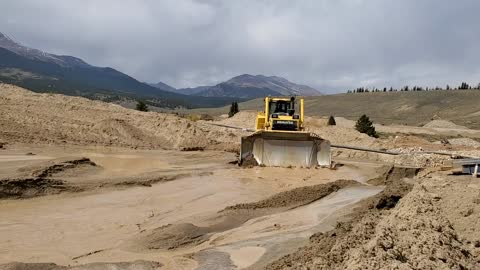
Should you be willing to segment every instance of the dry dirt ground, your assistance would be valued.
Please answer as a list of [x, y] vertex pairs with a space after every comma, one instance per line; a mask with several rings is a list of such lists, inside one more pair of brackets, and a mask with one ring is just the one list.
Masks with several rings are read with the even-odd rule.
[[[438, 121], [411, 133], [393, 131], [377, 139], [358, 133], [346, 119], [337, 119], [338, 126], [326, 127], [324, 119], [307, 118], [309, 129], [334, 143], [395, 151], [399, 156], [339, 149], [332, 152], [337, 169], [268, 168], [264, 167], [241, 168], [234, 164], [240, 136], [248, 132], [213, 126], [208, 121], [194, 121], [164, 113], [134, 111], [115, 105], [62, 95], [36, 94], [10, 85], [0, 85], [0, 269], [329, 269], [480, 269], [480, 230], [477, 225], [480, 215], [480, 180], [467, 176], [452, 175], [451, 157], [437, 152], [468, 156], [480, 156], [480, 152], [474, 136], [459, 137], [442, 134], [464, 129], [469, 135], [478, 132]], [[230, 119], [218, 119], [213, 123], [250, 128], [253, 124], [254, 112], [242, 112]]]

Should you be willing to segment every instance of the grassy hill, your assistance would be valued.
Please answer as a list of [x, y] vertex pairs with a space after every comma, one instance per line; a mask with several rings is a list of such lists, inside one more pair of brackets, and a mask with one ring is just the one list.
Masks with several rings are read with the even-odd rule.
[[[417, 126], [425, 124], [435, 118], [439, 118], [453, 121], [454, 123], [472, 128], [480, 129], [480, 90], [452, 90], [448, 91], [442, 90], [443, 91], [403, 92], [386, 92], [368, 93], [342, 94], [308, 97], [305, 100], [305, 111], [306, 115], [315, 116], [330, 116], [328, 115], [340, 116], [354, 120], [358, 119], [362, 114], [367, 114], [374, 122], [387, 125], [394, 124], [403, 124]], [[263, 99], [256, 99], [250, 101], [239, 103], [240, 110], [263, 110]], [[193, 112], [198, 112], [216, 115], [228, 112], [229, 106], [219, 108], [190, 110]]]

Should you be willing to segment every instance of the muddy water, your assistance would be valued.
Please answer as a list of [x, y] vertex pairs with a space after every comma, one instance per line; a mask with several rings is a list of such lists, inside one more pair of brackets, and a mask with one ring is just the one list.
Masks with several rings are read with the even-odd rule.
[[41, 155], [25, 155], [24, 153], [20, 154], [16, 153], [9, 153], [7, 150], [5, 154], [0, 152], [0, 178], [9, 178], [13, 174], [19, 169], [28, 164], [41, 162], [46, 161], [53, 158], [52, 157]]
[[[37, 159], [50, 159], [68, 156], [86, 156], [103, 168], [97, 175], [78, 175], [78, 181], [109, 181], [118, 177], [146, 175], [161, 175], [165, 173], [210, 172], [205, 175], [184, 176], [173, 181], [156, 184], [151, 187], [131, 187], [119, 189], [106, 188], [77, 193], [67, 193], [24, 200], [0, 200], [0, 264], [12, 261], [31, 262], [52, 262], [64, 265], [74, 265], [95, 262], [110, 262], [142, 260], [160, 261], [168, 269], [191, 269], [208, 265], [243, 267], [259, 264], [277, 254], [287, 252], [301, 244], [313, 231], [331, 226], [336, 219], [335, 214], [360, 199], [373, 194], [374, 189], [344, 189], [313, 204], [282, 213], [251, 220], [239, 227], [213, 236], [211, 243], [176, 251], [153, 250], [149, 252], [124, 251], [122, 244], [144, 230], [151, 230], [167, 224], [186, 223], [199, 224], [229, 205], [260, 200], [279, 192], [301, 186], [318, 184], [341, 179], [355, 179], [361, 181], [372, 177], [375, 172], [375, 167], [345, 166], [337, 170], [319, 169], [256, 168], [242, 169], [226, 163], [235, 157], [231, 154], [212, 152], [191, 152], [114, 150], [110, 151], [72, 150], [53, 151], [45, 149], [37, 152], [37, 156], [22, 156], [18, 153], [5, 153], [0, 161], [0, 169], [9, 167], [15, 170], [27, 159], [31, 163]], [[199, 252], [198, 262], [184, 254]]]
[[[210, 265], [210, 260], [215, 260], [220, 269], [227, 269], [232, 265], [242, 268], [257, 264], [258, 267], [265, 263], [288, 253], [303, 245], [308, 238], [314, 233], [333, 229], [338, 219], [349, 212], [352, 205], [365, 198], [375, 195], [381, 191], [381, 187], [357, 186], [342, 189], [312, 204], [284, 212], [250, 220], [240, 227], [215, 235], [212, 239], [217, 247], [207, 250], [208, 253], [200, 253], [199, 257], [202, 262], [199, 269], [206, 269], [205, 265]], [[218, 260], [225, 257], [221, 253], [228, 253], [230, 260]]]
[[21, 201], [0, 201], [0, 252], [2, 261], [16, 260], [21, 261], [34, 261], [57, 262], [63, 264], [71, 263], [73, 258], [96, 250], [113, 249], [124, 239], [129, 237], [150, 226], [160, 226], [185, 220], [189, 221], [193, 216], [216, 212], [232, 202], [238, 202], [256, 198], [255, 193], [246, 194], [238, 181], [227, 179], [215, 179], [211, 177], [196, 177], [183, 179], [153, 186], [152, 188], [131, 188], [124, 190], [98, 193], [51, 196]]
[[0, 155], [0, 162], [20, 161], [37, 160], [42, 160], [51, 159], [51, 157], [43, 156], [39, 156], [21, 155]]
[[208, 168], [217, 169], [226, 167], [228, 161], [235, 160], [234, 154], [228, 154], [212, 152], [210, 155], [203, 153], [184, 153], [172, 151], [153, 151], [149, 152], [140, 152], [132, 154], [125, 153], [111, 154], [91, 152], [82, 153], [82, 156], [86, 156], [104, 169], [103, 173], [98, 176], [106, 176], [110, 177], [123, 176], [121, 177], [158, 172], [168, 172], [177, 171], [185, 169], [191, 170]]

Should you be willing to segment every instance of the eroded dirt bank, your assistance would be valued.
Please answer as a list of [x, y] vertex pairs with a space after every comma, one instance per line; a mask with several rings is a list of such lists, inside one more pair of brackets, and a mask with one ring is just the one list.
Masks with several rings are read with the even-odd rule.
[[[309, 245], [269, 265], [266, 269], [429, 269], [479, 269], [480, 265], [478, 234], [479, 229], [474, 225], [473, 219], [478, 218], [479, 205], [478, 200], [478, 182], [470, 177], [461, 177], [449, 176], [444, 173], [435, 173], [422, 178], [416, 184], [391, 184], [381, 193], [362, 202], [347, 221], [339, 223], [335, 229], [327, 233], [321, 233], [311, 236]], [[462, 201], [463, 205], [452, 206], [451, 203], [458, 200]], [[454, 192], [450, 191], [454, 186]]]
[[89, 100], [85, 98], [67, 96], [56, 94], [38, 94], [15, 86], [0, 83], [0, 143], [56, 144], [60, 145], [111, 146], [150, 149], [173, 149], [177, 150], [206, 149], [236, 151], [238, 147], [238, 135], [223, 131], [223, 129], [200, 125], [187, 119], [170, 114], [150, 112], [141, 112], [124, 108], [118, 105], [102, 102]]

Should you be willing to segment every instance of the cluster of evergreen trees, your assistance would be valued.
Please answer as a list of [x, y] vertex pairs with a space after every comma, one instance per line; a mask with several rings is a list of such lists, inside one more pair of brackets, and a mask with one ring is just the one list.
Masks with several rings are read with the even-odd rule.
[[405, 86], [399, 89], [398, 89], [391, 87], [387, 89], [387, 86], [382, 89], [377, 88], [373, 87], [370, 89], [366, 87], [362, 87], [351, 90], [348, 90], [347, 93], [357, 93], [380, 92], [396, 92], [401, 91], [399, 92], [418, 91], [423, 91], [446, 90], [459, 90], [476, 89], [480, 90], [480, 83], [476, 86], [472, 86], [465, 82], [462, 82], [460, 86], [453, 88], [448, 85], [447, 84], [445, 88], [439, 87], [430, 87], [432, 88], [427, 87], [413, 86], [414, 87]]

